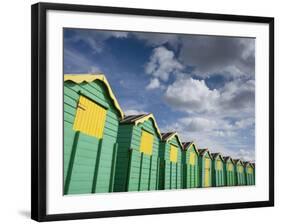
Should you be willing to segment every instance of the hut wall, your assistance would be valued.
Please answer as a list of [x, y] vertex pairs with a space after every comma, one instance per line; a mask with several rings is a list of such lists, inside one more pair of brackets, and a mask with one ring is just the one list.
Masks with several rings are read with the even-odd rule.
[[237, 164], [236, 167], [236, 171], [237, 185], [245, 185], [246, 183], [245, 177], [245, 173], [244, 166], [241, 164]]
[[249, 185], [253, 185], [255, 184], [254, 175], [254, 168], [250, 166], [248, 166], [244, 169], [246, 169], [246, 184]]
[[[192, 145], [186, 152], [186, 163], [185, 186], [187, 188], [194, 188], [199, 187], [199, 169], [198, 165], [199, 161], [198, 154], [196, 153], [194, 145]], [[191, 154], [193, 154], [192, 158], [190, 158], [191, 156]], [[193, 164], [189, 163], [191, 162], [195, 164]]]
[[228, 186], [234, 186], [235, 184], [235, 168], [234, 164], [230, 161], [228, 161], [224, 163], [225, 180], [225, 185]]
[[212, 160], [212, 182], [213, 180], [212, 186], [217, 187], [226, 185], [225, 184], [224, 171], [223, 164], [223, 160], [222, 162], [220, 158]]
[[[200, 186], [203, 187], [211, 187], [212, 185], [212, 163], [211, 159], [208, 155], [208, 154], [203, 155], [205, 156], [199, 156], [199, 164]], [[209, 159], [209, 168], [206, 167], [205, 160], [206, 158]]]
[[[97, 81], [90, 83], [86, 83], [76, 84], [70, 81], [64, 82], [64, 194], [76, 194], [100, 192], [111, 192], [113, 189], [113, 183], [115, 168], [115, 160], [117, 145], [116, 141], [117, 136], [119, 113], [113, 105], [108, 95], [107, 90], [103, 83], [101, 81]], [[105, 121], [102, 138], [97, 138], [73, 129], [74, 122], [77, 110], [76, 110], [80, 95], [82, 95], [90, 99], [90, 100], [107, 108]]]
[[[159, 139], [152, 120], [149, 119], [138, 125], [120, 125], [118, 137], [118, 144], [121, 144], [118, 149], [118, 155], [117, 161], [119, 165], [120, 159], [125, 166], [117, 165], [116, 174], [116, 190], [120, 191], [124, 191], [124, 185], [125, 187], [125, 191], [141, 191], [154, 190], [158, 189], [159, 161], [158, 157]], [[152, 155], [146, 154], [140, 151], [140, 147], [141, 141], [142, 130], [146, 131], [154, 135], [153, 142]], [[126, 170], [122, 170], [124, 166]]]
[[128, 183], [127, 181], [129, 173], [129, 165], [131, 153], [130, 150], [133, 131], [133, 125], [131, 124], [122, 124], [124, 125], [119, 125], [118, 135], [117, 139], [118, 145], [116, 163], [115, 176], [114, 187], [114, 191], [117, 192], [122, 192], [127, 191], [127, 187]]
[[[181, 147], [175, 137], [174, 137], [168, 142], [161, 142], [160, 144], [160, 148], [161, 168], [159, 180], [160, 184], [160, 189], [179, 189], [183, 188], [183, 182], [184, 166], [182, 162], [182, 156], [183, 158]], [[170, 153], [171, 145], [177, 146], [177, 163], [170, 161]]]

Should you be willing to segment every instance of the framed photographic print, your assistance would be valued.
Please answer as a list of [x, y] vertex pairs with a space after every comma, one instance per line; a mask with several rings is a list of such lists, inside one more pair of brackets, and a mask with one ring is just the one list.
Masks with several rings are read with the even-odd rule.
[[45, 3], [32, 5], [32, 211], [31, 215], [33, 220], [44, 221], [137, 215], [270, 206], [274, 205], [274, 18], [143, 9]]

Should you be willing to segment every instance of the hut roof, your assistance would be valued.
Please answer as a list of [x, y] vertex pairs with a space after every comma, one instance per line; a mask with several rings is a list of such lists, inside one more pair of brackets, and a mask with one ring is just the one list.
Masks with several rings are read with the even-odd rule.
[[223, 162], [224, 160], [224, 159], [220, 153], [211, 153], [213, 159], [217, 159], [215, 158], [220, 157]]
[[245, 163], [244, 161], [244, 166], [247, 167], [248, 165], [252, 167], [253, 168], [254, 168], [254, 164], [248, 161], [246, 161]]
[[142, 123], [149, 119], [151, 119], [158, 135], [161, 140], [161, 137], [162, 139], [160, 130], [152, 113], [148, 113], [150, 114], [146, 114], [132, 115], [124, 117], [125, 118], [120, 121], [120, 124], [132, 124], [136, 125], [140, 123]]
[[174, 137], [176, 138], [182, 150], [183, 148], [182, 143], [177, 132], [169, 132], [165, 133], [161, 133], [162, 139], [162, 141], [167, 142]]
[[93, 82], [96, 80], [103, 82], [107, 89], [109, 95], [115, 107], [120, 114], [122, 119], [124, 116], [124, 114], [109, 84], [104, 74], [65, 74], [64, 77], [64, 81], [71, 81], [78, 84], [81, 83], [85, 82], [88, 83]]
[[234, 164], [236, 164], [240, 162], [241, 162], [242, 166], [244, 164], [242, 160], [238, 159], [233, 159]]
[[223, 157], [223, 158], [226, 163], [229, 159], [232, 163], [234, 163], [233, 159], [229, 156], [225, 156], [227, 157]]
[[207, 152], [209, 155], [211, 159], [212, 157], [212, 156], [208, 149], [209, 148], [204, 148], [206, 149], [198, 149], [199, 155], [202, 156], [204, 156]]
[[191, 145], [194, 145], [196, 153], [199, 154], [198, 150], [194, 142], [192, 141], [190, 142], [183, 142], [182, 144], [183, 150], [185, 150], [189, 149]]

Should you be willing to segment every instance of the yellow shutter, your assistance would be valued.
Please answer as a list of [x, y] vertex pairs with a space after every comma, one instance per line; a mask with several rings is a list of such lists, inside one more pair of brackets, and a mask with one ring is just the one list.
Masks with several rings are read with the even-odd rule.
[[230, 163], [227, 164], [227, 169], [228, 171], [232, 171], [233, 169], [233, 165]]
[[190, 153], [189, 164], [191, 165], [195, 165], [195, 153], [191, 151]]
[[253, 172], [253, 171], [252, 167], [248, 167], [247, 170], [248, 173], [252, 174]]
[[243, 172], [243, 168], [240, 164], [238, 167], [238, 172], [242, 173]]
[[205, 158], [205, 169], [210, 169], [210, 159], [209, 158]]
[[205, 187], [206, 187], [210, 186], [209, 182], [210, 170], [211, 169], [206, 168], [205, 171], [204, 183]]
[[204, 180], [205, 184], [204, 182], [205, 187], [206, 187], [210, 186], [209, 182], [210, 170], [210, 160], [209, 158], [205, 158], [205, 175]]
[[146, 131], [142, 130], [141, 141], [140, 148], [140, 152], [143, 152], [145, 154], [150, 155], [152, 154], [153, 144], [153, 140], [154, 136]]
[[102, 138], [105, 123], [106, 115], [106, 109], [105, 109], [94, 102], [90, 100], [83, 96], [80, 96], [76, 113], [76, 115], [73, 128], [75, 131], [79, 131], [88, 135], [94, 136], [94, 137], [98, 138]]
[[222, 170], [222, 162], [219, 160], [217, 160], [217, 170]]
[[178, 152], [178, 148], [176, 146], [170, 145], [170, 161], [176, 163], [177, 162]]

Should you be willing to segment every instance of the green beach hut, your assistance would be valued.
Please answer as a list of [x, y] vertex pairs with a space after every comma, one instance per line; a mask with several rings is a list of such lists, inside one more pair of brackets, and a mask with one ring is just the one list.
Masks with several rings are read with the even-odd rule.
[[235, 159], [234, 162], [235, 166], [236, 180], [236, 185], [246, 185], [246, 181], [245, 172], [244, 165], [243, 161], [242, 161], [239, 159]]
[[181, 140], [176, 132], [171, 132], [167, 133], [162, 133], [162, 140], [160, 144], [159, 153], [160, 161], [160, 173], [159, 180], [160, 184], [159, 189], [179, 189], [183, 188], [183, 181], [184, 183], [183, 176], [183, 163], [182, 158], [183, 152]]
[[225, 180], [226, 186], [232, 186], [236, 185], [235, 169], [235, 165], [233, 159], [231, 157], [227, 156], [228, 157], [224, 157], [224, 166], [225, 176]]
[[198, 149], [199, 155], [199, 183], [200, 187], [211, 187], [212, 185], [212, 157], [208, 149]]
[[212, 186], [214, 187], [218, 187], [225, 186], [225, 181], [224, 164], [224, 160], [221, 154], [219, 153], [211, 153], [212, 159]]
[[101, 74], [70, 74], [64, 76], [64, 194], [78, 194], [102, 192], [113, 192], [113, 181], [117, 148], [117, 136], [119, 121], [124, 115], [119, 105], [105, 76]]
[[244, 165], [245, 169], [246, 181], [246, 185], [255, 185], [255, 169], [254, 164], [249, 162], [245, 162]]
[[125, 191], [137, 191], [158, 190], [158, 184], [159, 168], [160, 162], [158, 157], [159, 145], [161, 138], [161, 134], [154, 117], [153, 114], [142, 114], [140, 115], [136, 115], [126, 116], [120, 123], [118, 131], [118, 147], [116, 169], [114, 185], [114, 191], [120, 192]]
[[199, 187], [199, 154], [196, 145], [192, 142], [185, 142], [181, 144], [183, 145], [184, 159], [184, 181], [183, 188], [195, 188]]

